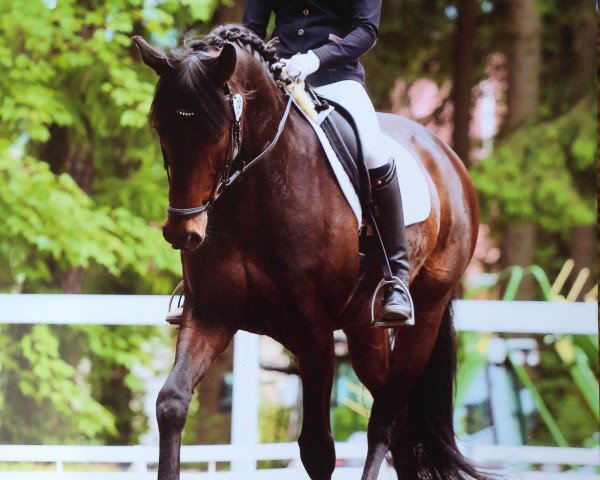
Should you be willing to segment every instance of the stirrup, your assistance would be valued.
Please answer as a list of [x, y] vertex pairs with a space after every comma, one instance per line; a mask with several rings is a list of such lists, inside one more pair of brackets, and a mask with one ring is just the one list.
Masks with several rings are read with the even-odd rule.
[[[375, 327], [385, 328], [406, 327], [410, 327], [415, 325], [414, 304], [407, 285], [398, 277], [394, 276], [391, 280], [382, 279], [377, 286], [372, 297], [371, 306], [371, 325]], [[411, 316], [404, 320], [393, 320], [375, 319], [375, 304], [379, 291], [387, 285], [395, 285], [400, 287], [407, 295], [409, 300], [411, 311]]]
[[[169, 300], [167, 313], [166, 320], [168, 323], [176, 325], [181, 324], [182, 320], [183, 312], [183, 308], [182, 304], [183, 294], [184, 281], [182, 280], [175, 288]], [[172, 308], [173, 301], [176, 295], [180, 294], [178, 299], [177, 308], [173, 309]]]

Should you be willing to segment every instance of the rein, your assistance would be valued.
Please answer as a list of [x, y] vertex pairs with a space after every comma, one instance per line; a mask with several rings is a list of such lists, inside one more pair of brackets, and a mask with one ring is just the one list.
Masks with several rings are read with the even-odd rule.
[[[232, 172], [233, 165], [240, 155], [242, 139], [240, 121], [243, 111], [243, 100], [240, 94], [232, 94], [229, 85], [225, 85], [225, 98], [231, 109], [233, 120], [230, 130], [230, 137], [226, 161], [216, 180], [212, 193], [200, 206], [185, 208], [178, 208], [168, 205], [167, 210], [169, 215], [185, 218], [194, 216], [212, 208], [215, 202], [223, 192], [241, 178], [246, 171], [260, 160], [275, 147], [284, 129], [289, 114], [292, 101], [292, 96], [286, 93], [288, 100], [283, 114], [281, 118], [274, 138], [262, 152], [248, 162], [242, 161], [240, 167]], [[164, 149], [161, 145], [165, 169], [170, 183], [170, 178], [167, 158]]]

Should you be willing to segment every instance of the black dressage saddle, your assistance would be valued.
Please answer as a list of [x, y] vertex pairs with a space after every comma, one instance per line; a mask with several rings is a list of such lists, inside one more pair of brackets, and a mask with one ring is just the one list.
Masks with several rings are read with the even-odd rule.
[[331, 106], [333, 109], [327, 115], [320, 125], [356, 191], [364, 209], [370, 202], [370, 184], [368, 170], [365, 162], [360, 135], [352, 115], [341, 105], [333, 101], [309, 91], [310, 96], [315, 100], [317, 111], [325, 110]]

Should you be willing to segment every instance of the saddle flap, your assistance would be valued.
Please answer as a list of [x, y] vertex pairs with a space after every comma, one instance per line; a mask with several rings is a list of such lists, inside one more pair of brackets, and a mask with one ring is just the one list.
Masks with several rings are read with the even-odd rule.
[[[315, 132], [323, 148], [334, 176], [342, 192], [356, 216], [359, 229], [363, 222], [363, 212], [370, 196], [370, 184], [366, 165], [361, 147], [360, 137], [351, 116], [343, 106], [316, 95], [312, 91], [311, 95], [322, 104], [317, 106], [317, 111], [321, 111], [319, 117], [323, 119], [320, 124], [314, 121], [298, 106], [298, 111], [304, 116]], [[427, 182], [414, 154], [387, 134], [382, 138], [390, 142], [390, 151], [396, 160], [400, 189], [402, 193], [405, 225], [409, 225], [423, 221], [430, 215], [431, 199]], [[330, 103], [334, 108], [329, 108]]]

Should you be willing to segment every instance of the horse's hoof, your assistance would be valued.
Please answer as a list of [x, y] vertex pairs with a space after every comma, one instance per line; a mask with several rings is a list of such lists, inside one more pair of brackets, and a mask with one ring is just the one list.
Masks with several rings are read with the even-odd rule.
[[168, 312], [166, 317], [166, 321], [171, 324], [177, 325], [181, 323], [183, 314], [183, 307], [179, 307]]

